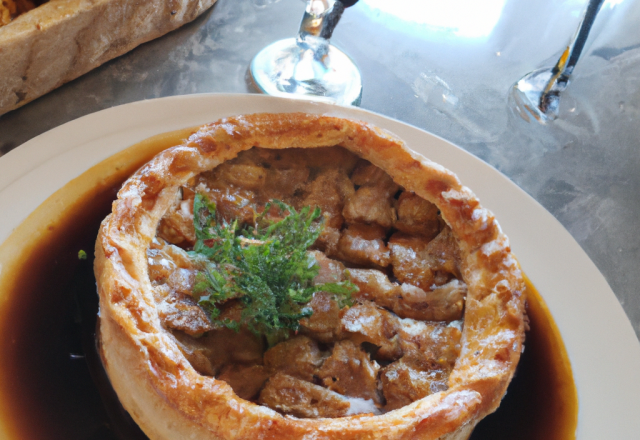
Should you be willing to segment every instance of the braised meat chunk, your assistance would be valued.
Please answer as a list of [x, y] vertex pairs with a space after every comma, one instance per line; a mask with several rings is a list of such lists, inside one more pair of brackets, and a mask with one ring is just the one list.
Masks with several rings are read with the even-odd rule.
[[353, 194], [354, 188], [346, 173], [339, 169], [329, 169], [318, 172], [315, 179], [308, 184], [305, 191], [305, 196], [302, 202], [302, 206], [320, 207], [325, 216], [326, 222], [326, 226], [339, 229], [343, 224], [344, 220], [342, 212], [345, 200]]
[[461, 321], [454, 321], [450, 323], [439, 323], [419, 321], [410, 319], [399, 320], [398, 333], [401, 343], [405, 362], [422, 368], [426, 368], [435, 365], [445, 369], [452, 369], [460, 350], [461, 328]]
[[333, 255], [336, 251], [337, 244], [340, 237], [340, 230], [344, 223], [344, 218], [342, 212], [345, 201], [354, 191], [353, 185], [349, 179], [345, 171], [339, 168], [331, 168], [327, 169], [315, 170], [316, 174], [314, 179], [308, 183], [303, 193], [304, 195], [300, 202], [300, 206], [318, 207], [323, 211], [324, 227], [316, 243], [316, 247], [329, 255]]
[[194, 266], [186, 253], [181, 249], [167, 243], [161, 239], [156, 239], [147, 251], [149, 277], [154, 287], [154, 294], [157, 301], [159, 316], [164, 326], [173, 329], [182, 331], [193, 336], [198, 336], [214, 328], [206, 314], [198, 305], [192, 294], [195, 277]]
[[305, 336], [298, 336], [278, 344], [268, 350], [264, 355], [264, 363], [268, 370], [275, 373], [279, 371], [294, 377], [311, 382], [327, 355], [320, 351], [316, 342]]
[[306, 306], [311, 309], [313, 313], [310, 317], [302, 319], [300, 322], [302, 332], [310, 337], [323, 343], [328, 343], [333, 342], [339, 339], [341, 334], [341, 324], [340, 309], [338, 303], [334, 300], [333, 295], [326, 292], [315, 292], [312, 299]]
[[213, 172], [215, 180], [222, 181], [242, 189], [257, 190], [264, 186], [266, 182], [267, 173], [267, 169], [259, 164], [253, 163], [239, 163], [231, 161], [216, 168]]
[[371, 360], [365, 351], [351, 340], [346, 340], [335, 343], [332, 354], [325, 360], [317, 375], [327, 388], [342, 395], [370, 400], [377, 404], [381, 403], [377, 385], [379, 366], [376, 362]]
[[[184, 250], [172, 245], [160, 238], [155, 238], [147, 250], [148, 271], [150, 280], [154, 285], [164, 284], [171, 276], [176, 269], [182, 269], [193, 270], [194, 268], [192, 261]], [[190, 291], [189, 286], [184, 287]]]
[[395, 210], [393, 207], [393, 193], [389, 193], [387, 188], [376, 186], [365, 186], [358, 189], [346, 204], [343, 212], [344, 218], [351, 223], [357, 223], [376, 224], [386, 229], [390, 228], [394, 223], [396, 216]]
[[278, 373], [270, 378], [260, 394], [259, 403], [267, 406], [283, 413], [299, 417], [313, 418], [326, 417], [342, 417], [348, 414], [351, 406], [348, 400], [339, 394], [322, 387], [287, 375], [283, 373]]
[[399, 338], [397, 336], [398, 318], [393, 314], [385, 310], [378, 307], [373, 303], [365, 300], [363, 303], [358, 303], [348, 309], [343, 313], [341, 322], [342, 326], [342, 331], [348, 334], [348, 338], [360, 344], [365, 342], [377, 347], [376, 356], [381, 359], [388, 360], [398, 359], [401, 355], [402, 351]]
[[433, 239], [439, 232], [441, 225], [438, 208], [433, 204], [408, 191], [404, 191], [398, 199], [397, 206], [397, 219], [393, 226], [401, 232], [409, 234], [421, 235], [428, 239]]
[[378, 186], [385, 189], [389, 192], [395, 193], [397, 191], [398, 187], [385, 171], [365, 160], [361, 159], [356, 165], [351, 176], [352, 182], [359, 187], [364, 186]]
[[402, 318], [409, 318], [433, 321], [447, 321], [461, 319], [467, 290], [465, 283], [455, 279], [446, 284], [431, 290], [424, 290], [411, 284], [406, 283], [400, 284], [391, 282], [385, 274], [377, 270], [369, 269], [349, 269], [350, 280], [359, 288], [355, 298], [373, 301], [379, 305], [391, 310]]
[[346, 203], [343, 213], [345, 219], [350, 223], [357, 223], [376, 224], [386, 229], [390, 228], [396, 220], [396, 213], [393, 204], [393, 197], [399, 188], [383, 170], [365, 161], [361, 161], [356, 167], [351, 177], [352, 182], [359, 187]]
[[459, 354], [461, 332], [458, 324], [428, 323], [403, 318], [399, 323], [398, 335], [400, 339], [403, 353], [402, 358], [381, 369], [380, 375], [382, 391], [386, 401], [385, 409], [390, 410], [399, 408], [426, 396], [437, 392], [446, 390], [449, 375]]
[[202, 176], [197, 180], [201, 181], [196, 188], [198, 194], [204, 194], [216, 205], [216, 217], [218, 222], [228, 224], [236, 220], [241, 224], [253, 224], [258, 210], [262, 206], [259, 202], [254, 192], [250, 190], [236, 187], [230, 184], [223, 184], [222, 182], [210, 181], [210, 178], [206, 178]]
[[279, 168], [269, 167], [267, 171], [267, 179], [262, 191], [262, 199], [272, 199], [287, 200], [294, 199], [306, 186], [310, 173], [309, 168]]
[[386, 400], [385, 410], [391, 410], [400, 408], [422, 398], [434, 393], [447, 389], [448, 372], [440, 369], [426, 370], [420, 370], [413, 367], [400, 360], [389, 365], [383, 368], [380, 375], [382, 387], [382, 391]]
[[402, 233], [396, 233], [390, 239], [388, 245], [391, 252], [391, 261], [394, 275], [399, 281], [408, 283], [425, 290], [431, 290], [448, 282], [453, 278], [460, 278], [459, 261], [459, 251], [457, 241], [448, 227], [442, 230], [435, 239], [430, 241], [419, 236], [412, 236]]
[[336, 256], [345, 261], [358, 265], [372, 267], [385, 267], [389, 265], [390, 259], [390, 255], [389, 250], [384, 242], [386, 235], [385, 230], [381, 227], [376, 225], [352, 224], [343, 232], [338, 243]]
[[192, 336], [199, 336], [208, 331], [213, 330], [213, 326], [205, 313], [197, 304], [192, 296], [188, 296], [180, 292], [172, 291], [158, 306], [159, 317], [166, 327], [182, 331]]
[[261, 338], [244, 329], [237, 332], [226, 328], [212, 330], [197, 338], [180, 331], [173, 331], [172, 335], [178, 342], [178, 346], [194, 368], [203, 374], [214, 376], [219, 372], [221, 368], [229, 363], [247, 365], [262, 365], [265, 346]]

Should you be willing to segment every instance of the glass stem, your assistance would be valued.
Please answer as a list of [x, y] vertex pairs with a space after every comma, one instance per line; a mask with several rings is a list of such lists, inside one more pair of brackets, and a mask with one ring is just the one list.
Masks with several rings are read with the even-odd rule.
[[540, 97], [539, 107], [545, 112], [550, 101], [550, 96], [556, 96], [567, 87], [572, 72], [580, 57], [583, 50], [590, 31], [604, 0], [590, 0], [584, 16], [574, 37], [563, 53], [551, 72], [551, 77], [545, 87]]
[[314, 54], [314, 58], [320, 61], [327, 55], [329, 46], [329, 40], [344, 11], [344, 6], [340, 1], [332, 0], [309, 0], [301, 22], [299, 33], [297, 37], [297, 43], [301, 50], [312, 50]]

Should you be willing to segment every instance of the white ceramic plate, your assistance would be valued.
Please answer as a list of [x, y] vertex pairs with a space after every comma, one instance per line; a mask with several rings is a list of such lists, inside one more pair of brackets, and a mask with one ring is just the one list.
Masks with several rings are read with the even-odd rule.
[[543, 296], [560, 329], [570, 357], [579, 395], [578, 438], [582, 440], [640, 439], [640, 345], [624, 312], [606, 281], [578, 244], [551, 214], [497, 170], [459, 148], [435, 136], [411, 126], [361, 109], [339, 107], [329, 104], [283, 99], [257, 95], [189, 95], [137, 102], [94, 113], [56, 128], [35, 138], [0, 158], [0, 244], [35, 209], [55, 191], [94, 165], [131, 145], [157, 134], [210, 122], [226, 116], [248, 113], [298, 111], [327, 114], [367, 121], [395, 133], [416, 151], [457, 173], [463, 183], [476, 193], [484, 206], [493, 211], [511, 241], [513, 250], [527, 274]]

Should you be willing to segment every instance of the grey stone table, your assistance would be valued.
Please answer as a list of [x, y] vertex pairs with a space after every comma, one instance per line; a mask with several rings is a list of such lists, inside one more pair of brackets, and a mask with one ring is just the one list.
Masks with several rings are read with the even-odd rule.
[[[411, 124], [445, 138], [496, 167], [548, 209], [572, 234], [606, 277], [640, 336], [640, 131], [640, 103], [640, 2], [611, 0], [604, 4], [566, 94], [561, 99], [560, 118], [549, 124], [528, 123], [511, 112], [506, 98], [512, 84], [529, 71], [553, 64], [577, 28], [586, 1], [506, 0], [431, 2], [362, 0], [345, 13], [331, 41], [351, 56], [362, 70], [364, 89], [361, 107]], [[269, 42], [295, 35], [305, 4], [300, 0], [222, 0], [194, 22], [162, 38], [146, 44], [35, 101], [0, 117], [0, 155], [49, 129], [89, 113], [133, 101], [173, 95], [212, 92], [256, 93], [247, 82], [247, 66], [254, 55]]]

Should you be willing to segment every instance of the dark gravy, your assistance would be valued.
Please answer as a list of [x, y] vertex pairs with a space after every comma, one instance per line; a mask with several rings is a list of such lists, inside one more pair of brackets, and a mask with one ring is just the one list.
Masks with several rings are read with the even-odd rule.
[[[110, 211], [118, 189], [127, 176], [160, 150], [180, 142], [194, 130], [183, 130], [147, 140], [101, 163], [67, 185], [48, 200], [18, 228], [0, 249], [0, 263], [5, 267], [0, 275], [0, 419], [14, 439], [56, 439], [81, 440], [142, 439], [146, 438], [119, 403], [97, 357], [94, 339], [98, 305], [92, 264], [93, 248], [100, 222]], [[567, 354], [554, 322], [538, 293], [529, 283], [528, 306], [531, 328], [526, 337], [525, 349], [515, 377], [499, 409], [479, 424], [470, 439], [575, 440], [578, 404], [577, 395]], [[88, 258], [80, 261], [77, 253], [81, 249], [86, 251]]]

